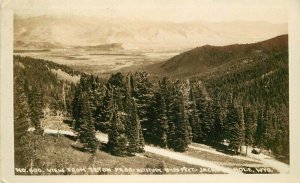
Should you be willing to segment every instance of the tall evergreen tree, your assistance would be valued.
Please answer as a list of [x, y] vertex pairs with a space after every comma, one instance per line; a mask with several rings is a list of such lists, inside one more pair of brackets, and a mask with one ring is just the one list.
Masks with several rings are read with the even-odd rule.
[[239, 112], [239, 140], [240, 152], [242, 152], [242, 145], [246, 144], [245, 143], [245, 125], [244, 116], [244, 112], [243, 107], [240, 107]]
[[173, 148], [174, 150], [174, 148], [177, 144], [175, 143], [177, 138], [176, 135], [175, 131], [176, 129], [174, 122], [170, 121], [169, 121], [168, 125], [167, 140], [167, 147], [169, 148]]
[[262, 137], [263, 139], [264, 125], [265, 127], [264, 122], [263, 118], [264, 120], [263, 114], [264, 116], [264, 111], [262, 107], [261, 109], [259, 109], [257, 119], [256, 117], [257, 121], [256, 124], [257, 122], [255, 133], [255, 144], [259, 145], [257, 146], [262, 146], [263, 142], [263, 141]]
[[213, 122], [214, 118], [212, 106], [212, 101], [208, 101], [206, 102], [205, 111], [205, 115], [202, 121], [202, 127], [201, 125], [202, 133], [202, 139], [205, 143], [210, 144], [211, 144], [214, 137], [213, 136]]
[[148, 80], [149, 74], [146, 72], [136, 72], [135, 74], [131, 74], [129, 80], [130, 78], [131, 87], [132, 91], [131, 89], [132, 98], [133, 96], [136, 100], [138, 112], [138, 115], [142, 124], [147, 123], [149, 123], [149, 110], [151, 99], [153, 98], [152, 83]]
[[184, 100], [183, 94], [181, 93], [179, 97], [179, 110], [178, 114], [177, 125], [178, 125], [175, 132], [177, 137], [176, 141], [175, 139], [175, 144], [176, 144], [174, 148], [175, 151], [179, 151], [181, 152], [185, 151], [188, 146], [188, 145], [190, 142], [189, 126], [187, 112], [185, 106], [186, 106]]
[[209, 127], [208, 123], [210, 123], [210, 113], [207, 113], [207, 109], [209, 109], [207, 106], [207, 105], [209, 98], [208, 94], [202, 82], [200, 81], [198, 81], [198, 82], [194, 84], [196, 105], [199, 115], [201, 130], [199, 135], [198, 133], [199, 140], [200, 138], [203, 143], [205, 141], [207, 137], [206, 135], [207, 129], [205, 131], [204, 129]]
[[104, 95], [101, 99], [101, 101], [97, 107], [96, 112], [95, 110], [96, 126], [97, 130], [99, 130], [106, 133], [109, 128], [111, 115], [112, 105], [112, 92], [106, 86], [105, 90]]
[[112, 113], [111, 123], [110, 124], [110, 128], [108, 131], [108, 142], [107, 146], [112, 155], [121, 156], [126, 156], [127, 154], [127, 145], [128, 141], [126, 136], [125, 133], [125, 128], [120, 119], [120, 111], [119, 113], [116, 105], [114, 105]]
[[80, 84], [76, 89], [73, 101], [72, 102], [72, 117], [73, 115], [74, 124], [73, 126], [75, 130], [79, 130], [80, 126], [80, 119], [82, 116], [82, 108], [83, 104], [82, 95], [82, 90]]
[[79, 134], [78, 136], [80, 141], [85, 144], [86, 149], [93, 153], [95, 153], [98, 147], [98, 142], [95, 136], [95, 124], [92, 118], [92, 114], [89, 105], [89, 103], [86, 96], [83, 96], [83, 100], [86, 101], [83, 103], [82, 110], [82, 115], [80, 119], [79, 118], [80, 123]]
[[132, 114], [133, 118], [133, 122], [136, 123], [136, 126], [138, 134], [137, 148], [137, 152], [144, 152], [144, 148], [145, 144], [143, 135], [143, 131], [140, 120], [139, 119], [137, 108], [137, 105], [135, 101], [133, 99], [133, 109]]
[[221, 143], [224, 137], [224, 125], [222, 120], [221, 111], [221, 107], [219, 99], [218, 98], [213, 101], [212, 112], [213, 127], [212, 131], [212, 135], [210, 135], [214, 143], [217, 144]]
[[244, 110], [244, 114], [245, 128], [245, 138], [246, 152], [247, 154], [248, 146], [249, 146], [253, 145], [254, 141], [254, 137], [256, 125], [253, 112], [251, 111], [250, 107], [246, 107]]
[[[20, 77], [16, 77], [18, 78], [15, 78], [14, 87], [14, 134], [15, 162], [15, 166], [18, 167], [24, 167], [29, 168], [30, 162], [32, 158], [32, 151], [29, 147], [31, 139], [30, 138], [27, 131], [30, 126], [29, 123], [29, 114], [30, 110], [27, 97], [25, 91], [26, 91], [24, 87], [25, 87]], [[28, 142], [29, 143], [24, 143], [24, 142]]]
[[159, 146], [164, 148], [167, 147], [167, 143], [168, 139], [167, 135], [168, 131], [168, 121], [166, 113], [166, 107], [164, 97], [161, 97], [160, 101], [161, 105], [160, 104], [159, 114], [157, 118], [157, 133], [155, 134], [159, 142], [158, 143]]
[[275, 127], [277, 126], [273, 124], [275, 123], [276, 125], [276, 118], [274, 113], [269, 103], [266, 103], [264, 111], [265, 111], [263, 117], [264, 124], [263, 136], [263, 146], [268, 149], [270, 149], [274, 146], [273, 145], [275, 138], [276, 134], [276, 130]]
[[132, 154], [133, 154], [138, 151], [139, 141], [139, 133], [138, 128], [140, 124], [139, 123], [139, 119], [138, 119], [136, 103], [133, 99], [132, 101], [132, 109], [129, 115], [130, 115], [130, 119], [128, 122], [128, 129], [127, 127], [128, 133], [127, 132], [128, 140], [128, 152]]
[[228, 109], [228, 111], [226, 119], [226, 127], [227, 129], [226, 136], [229, 140], [230, 141], [229, 148], [230, 148], [235, 151], [236, 154], [238, 150], [241, 145], [241, 138], [240, 123], [239, 114], [238, 110], [233, 101], [229, 104]]
[[41, 89], [38, 85], [33, 85], [32, 84], [31, 89], [29, 92], [28, 101], [30, 109], [30, 117], [32, 125], [35, 127], [35, 132], [40, 135], [42, 135], [43, 131], [41, 124], [41, 120], [43, 117], [43, 95]]
[[192, 86], [190, 92], [190, 102], [189, 117], [189, 121], [190, 125], [192, 128], [192, 140], [196, 142], [200, 142], [201, 138], [200, 133], [201, 135], [201, 125], [198, 111], [196, 101], [195, 95], [194, 86]]

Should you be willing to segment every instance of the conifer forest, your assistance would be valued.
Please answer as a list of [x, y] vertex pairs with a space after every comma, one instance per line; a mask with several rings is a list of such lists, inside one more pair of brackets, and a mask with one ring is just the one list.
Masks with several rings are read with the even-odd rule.
[[[141, 167], [165, 169], [176, 166], [168, 159], [155, 161], [154, 155], [148, 152], [150, 147], [186, 155], [194, 152], [198, 145], [216, 149], [218, 153], [235, 157], [245, 157], [244, 148], [253, 150], [246, 151], [246, 155], [255, 153], [254, 151], [265, 151], [278, 160], [289, 163], [289, 81], [287, 35], [261, 43], [218, 47], [208, 46], [200, 47], [168, 61], [161, 68], [169, 66], [168, 64], [180, 64], [179, 59], [187, 57], [191, 60], [195, 59], [195, 54], [202, 54], [206, 59], [210, 69], [205, 72], [189, 74], [178, 72], [174, 65], [171, 67], [177, 74], [169, 72], [158, 74], [154, 72], [152, 67], [129, 71], [117, 71], [106, 76], [86, 72], [66, 65], [58, 64], [54, 62], [15, 54], [14, 59], [14, 127], [15, 167], [25, 168], [40, 167], [64, 168], [77, 166], [75, 161], [83, 163], [86, 167], [94, 166], [97, 161], [101, 163], [110, 158], [117, 158], [114, 163], [108, 162], [107, 167], [111, 168], [118, 165], [117, 161], [126, 160], [125, 166], [134, 161], [142, 162], [142, 159], [125, 160], [132, 158], [148, 158], [149, 163]], [[72, 134], [55, 133], [49, 134], [46, 130], [45, 124], [49, 116], [61, 117], [64, 125], [68, 126]], [[107, 142], [100, 141], [97, 134], [107, 134]], [[45, 149], [53, 147], [53, 152], [46, 154], [42, 154]], [[63, 130], [58, 126], [52, 130]], [[63, 171], [63, 175], [73, 172]], [[57, 160], [55, 154], [62, 159]], [[48, 172], [39, 172], [40, 175]], [[178, 66], [185, 68], [184, 64]], [[50, 159], [46, 163], [45, 158]], [[195, 147], [193, 152], [191, 146]], [[196, 155], [201, 156], [201, 152]]]

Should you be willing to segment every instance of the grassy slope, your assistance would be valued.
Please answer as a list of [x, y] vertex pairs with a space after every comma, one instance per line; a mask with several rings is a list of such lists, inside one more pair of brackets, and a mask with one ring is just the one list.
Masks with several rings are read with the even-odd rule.
[[[47, 135], [37, 154], [44, 167], [51, 168], [62, 168], [66, 170], [66, 168], [82, 168], [88, 171], [88, 167], [94, 167], [111, 168], [112, 170], [115, 168], [158, 168], [162, 161], [165, 168], [177, 170], [184, 167], [198, 169], [198, 171], [193, 174], [200, 174], [221, 173], [219, 172], [211, 172], [208, 168], [188, 164], [183, 162], [148, 152], [132, 157], [120, 157], [114, 156], [102, 150], [98, 151], [95, 156], [89, 153], [81, 151], [72, 147], [74, 140], [61, 135], [59, 137], [58, 141], [56, 142], [58, 136]], [[192, 149], [191, 148], [183, 154], [189, 156], [213, 162], [222, 166], [233, 168], [239, 168], [243, 167], [250, 168], [264, 167], [264, 165], [257, 162], [238, 159], [228, 156]], [[71, 130], [69, 126], [61, 121], [62, 120], [55, 116], [49, 116], [44, 123], [45, 127], [55, 129], [60, 122], [61, 126], [61, 130]], [[84, 172], [73, 172], [57, 173], [60, 174], [107, 174], [103, 172]], [[117, 171], [108, 174], [138, 174], [135, 172], [130, 173]], [[210, 148], [199, 144], [192, 144], [195, 146]], [[44, 174], [52, 175], [56, 173], [50, 173], [45, 170]], [[188, 174], [193, 172], [187, 172], [181, 171], [180, 174]], [[178, 174], [178, 172], [170, 172], [167, 174]], [[277, 170], [272, 169], [274, 174]], [[138, 173], [141, 174], [152, 174], [150, 173]]]
[[[38, 153], [38, 157], [45, 167], [50, 168], [64, 168], [66, 171], [66, 168], [82, 168], [88, 171], [86, 172], [83, 171], [79, 172], [67, 173], [70, 174], [106, 174], [104, 173], [90, 172], [88, 168], [91, 167], [95, 167], [110, 168], [114, 171], [114, 168], [130, 168], [134, 169], [139, 168], [158, 168], [160, 163], [164, 162], [165, 167], [170, 169], [175, 168], [181, 169], [179, 168], [185, 167], [199, 169], [206, 169], [200, 166], [190, 165], [186, 163], [175, 160], [150, 153], [145, 153], [141, 155], [130, 157], [119, 157], [113, 156], [106, 152], [101, 150], [98, 151], [95, 156], [89, 153], [81, 151], [72, 147], [71, 144], [75, 142], [73, 140], [61, 135], [56, 143], [57, 136], [47, 135], [44, 140], [43, 144]], [[133, 172], [130, 173], [126, 172], [116, 172], [112, 171], [112, 172], [108, 174], [144, 174]], [[43, 169], [45, 170], [44, 174], [54, 174], [52, 173], [48, 173], [46, 168]], [[174, 174], [178, 174], [178, 172], [168, 172]], [[181, 172], [182, 175], [190, 172]], [[210, 172], [202, 172], [205, 173], [212, 173]], [[64, 174], [63, 172], [58, 174]]]
[[[56, 173], [48, 173], [46, 168], [51, 168], [64, 169], [66, 173], [57, 173], [58, 174], [71, 174], [82, 175], [91, 174], [95, 175], [100, 174], [153, 174], [155, 173], [137, 172], [136, 169], [149, 168], [161, 168], [160, 164], [163, 162], [165, 168], [166, 168], [175, 172], [170, 171], [166, 174], [201, 174], [222, 173], [220, 172], [212, 172], [209, 168], [192, 165], [183, 162], [168, 158], [148, 152], [131, 157], [116, 157], [102, 150], [98, 151], [95, 156], [87, 152], [83, 152], [72, 147], [73, 140], [63, 136], [59, 137], [58, 142], [56, 136], [47, 135], [42, 145], [37, 154], [44, 167], [44, 174], [52, 175]], [[251, 168], [252, 173], [258, 173], [255, 168], [266, 167], [259, 163], [252, 161], [241, 160], [225, 156], [213, 154], [208, 152], [190, 149], [183, 154], [190, 156], [214, 162], [222, 166], [233, 168], [244, 168], [244, 173], [247, 173], [247, 169]], [[101, 172], [92, 172], [88, 169], [91, 167], [98, 168], [109, 168], [113, 171], [109, 173]], [[68, 172], [66, 168], [81, 168], [87, 171]], [[183, 167], [198, 169], [194, 172], [182, 171]], [[125, 172], [125, 168], [130, 168], [135, 170], [134, 172]], [[270, 168], [272, 173], [278, 173], [275, 169]], [[118, 168], [123, 168], [124, 172], [123, 172]], [[166, 173], [163, 170], [162, 173]]]
[[[153, 168], [158, 167], [161, 162], [164, 162], [166, 168], [180, 168], [185, 167], [198, 169], [202, 169], [203, 172], [199, 171], [195, 173], [202, 173], [206, 174], [213, 172], [205, 171], [205, 167], [203, 167], [192, 165], [176, 160], [147, 152], [134, 157], [121, 157], [113, 156], [105, 151], [99, 150], [94, 158], [90, 153], [80, 151], [70, 146], [75, 141], [64, 136], [60, 136], [58, 142], [55, 142], [57, 137], [48, 135], [45, 139], [43, 146], [39, 153], [41, 161], [45, 163], [46, 167], [57, 167], [55, 168], [64, 167], [62, 168], [71, 167], [76, 168], [99, 167], [118, 168], [116, 167], [131, 168], [142, 168], [149, 167]], [[184, 154], [193, 157], [214, 162], [222, 166], [233, 168], [238, 167], [264, 167], [264, 165], [255, 161], [250, 161], [239, 159], [225, 155], [221, 155], [189, 148]], [[45, 121], [45, 127], [55, 129], [59, 122], [61, 123], [61, 130], [71, 130], [70, 127], [55, 116], [49, 116]], [[198, 147], [212, 149], [207, 147], [200, 144], [193, 143], [194, 146]], [[120, 172], [110, 174], [129, 174], [131, 173]], [[90, 174], [87, 172], [81, 172], [80, 174]], [[272, 169], [274, 174], [278, 171]], [[213, 173], [219, 173], [218, 171]], [[96, 172], [91, 174], [97, 174]]]

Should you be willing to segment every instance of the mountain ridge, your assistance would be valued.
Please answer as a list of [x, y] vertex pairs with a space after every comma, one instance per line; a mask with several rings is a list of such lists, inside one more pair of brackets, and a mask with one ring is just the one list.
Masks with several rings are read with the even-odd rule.
[[148, 71], [154, 75], [159, 74], [164, 74], [170, 76], [189, 76], [197, 74], [200, 74], [211, 71], [216, 68], [230, 62], [239, 62], [239, 60], [248, 59], [254, 57], [271, 54], [269, 53], [274, 52], [288, 51], [288, 35], [284, 34], [276, 37], [255, 43], [245, 44], [235, 44], [224, 46], [216, 46], [206, 45], [199, 47], [193, 49], [175, 56], [166, 61], [146, 66], [141, 69]]

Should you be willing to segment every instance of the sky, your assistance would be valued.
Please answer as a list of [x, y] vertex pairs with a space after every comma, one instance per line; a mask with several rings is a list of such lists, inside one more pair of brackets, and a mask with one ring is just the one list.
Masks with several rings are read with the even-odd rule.
[[186, 22], [195, 21], [223, 22], [240, 21], [263, 21], [273, 23], [287, 23], [288, 19], [288, 0], [16, 0], [12, 6], [16, 14], [21, 15], [68, 15], [87, 16], [107, 18], [117, 18], [136, 19], [156, 21]]

